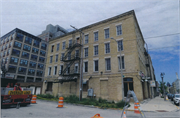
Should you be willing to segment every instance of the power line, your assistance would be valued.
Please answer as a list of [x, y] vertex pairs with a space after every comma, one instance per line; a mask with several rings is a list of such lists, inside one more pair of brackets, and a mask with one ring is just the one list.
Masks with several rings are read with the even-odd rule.
[[146, 39], [155, 38], [162, 37], [175, 35], [180, 34], [180, 33], [173, 33], [175, 34], [170, 34], [158, 36], [151, 37], [143, 38]]

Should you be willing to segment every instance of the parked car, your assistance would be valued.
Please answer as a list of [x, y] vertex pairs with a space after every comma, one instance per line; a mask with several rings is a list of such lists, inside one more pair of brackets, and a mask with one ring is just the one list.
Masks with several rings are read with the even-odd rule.
[[170, 98], [171, 100], [172, 101], [173, 101], [174, 95], [173, 93]]
[[180, 94], [175, 94], [173, 99], [174, 101], [174, 103], [175, 105], [179, 105], [180, 99]]

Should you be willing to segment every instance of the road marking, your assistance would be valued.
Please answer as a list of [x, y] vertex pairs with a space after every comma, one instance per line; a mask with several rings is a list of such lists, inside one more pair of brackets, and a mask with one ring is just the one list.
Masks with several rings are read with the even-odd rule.
[[176, 106], [179, 110], [180, 108]]

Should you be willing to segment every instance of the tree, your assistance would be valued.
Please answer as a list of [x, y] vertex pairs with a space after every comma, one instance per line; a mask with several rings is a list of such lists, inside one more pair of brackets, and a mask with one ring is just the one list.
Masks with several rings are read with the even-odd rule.
[[162, 95], [163, 93], [163, 85], [164, 83], [164, 88], [166, 94], [167, 90], [166, 82], [162, 83], [162, 81], [160, 81], [160, 83], [159, 90]]

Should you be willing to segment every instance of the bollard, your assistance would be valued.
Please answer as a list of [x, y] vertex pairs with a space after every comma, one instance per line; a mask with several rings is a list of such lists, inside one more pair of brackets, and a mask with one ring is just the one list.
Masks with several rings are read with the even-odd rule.
[[36, 97], [38, 96], [34, 95], [33, 96], [31, 102], [32, 104], [36, 104]]
[[63, 97], [59, 97], [58, 107], [56, 108], [62, 108], [63, 106], [63, 100], [64, 98]]
[[139, 107], [140, 107], [139, 103], [134, 103], [134, 113], [139, 114], [140, 114], [140, 112], [138, 108]]
[[100, 116], [100, 114], [96, 114], [92, 117], [90, 118], [104, 118]]

